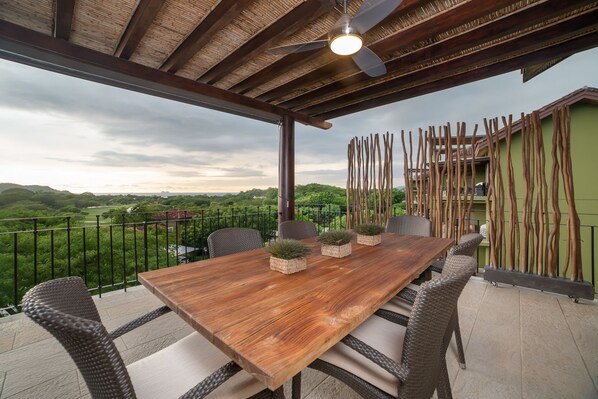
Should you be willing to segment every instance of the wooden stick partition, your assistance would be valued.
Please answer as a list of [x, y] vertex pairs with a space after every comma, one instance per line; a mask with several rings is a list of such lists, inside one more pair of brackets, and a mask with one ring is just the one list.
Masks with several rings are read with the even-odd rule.
[[[346, 228], [350, 229], [357, 225], [365, 223], [385, 224], [387, 219], [391, 216], [393, 197], [392, 193], [393, 183], [393, 151], [394, 135], [387, 133], [382, 136], [383, 151], [382, 152], [380, 134], [372, 134], [368, 137], [353, 138], [349, 144], [347, 152], [348, 160], [348, 171], [346, 195], [347, 211]], [[404, 142], [404, 134], [401, 138]]]

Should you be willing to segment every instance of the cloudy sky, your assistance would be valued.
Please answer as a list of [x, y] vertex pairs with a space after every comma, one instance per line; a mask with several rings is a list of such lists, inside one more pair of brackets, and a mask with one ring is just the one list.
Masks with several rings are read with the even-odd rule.
[[[131, 192], [232, 192], [277, 186], [278, 126], [206, 109], [127, 91], [0, 60], [0, 182], [48, 185], [54, 188], [79, 193], [87, 191], [98, 193]], [[346, 149], [351, 137], [387, 132], [395, 133], [394, 159], [396, 187], [403, 184], [400, 132], [448, 123], [467, 122], [471, 133], [474, 123], [482, 123], [483, 119], [535, 110], [583, 86], [598, 87], [598, 48], [571, 57], [523, 85], [520, 73], [516, 72], [332, 120], [333, 128], [326, 131], [297, 124], [296, 133], [296, 184], [315, 182], [344, 186], [346, 177]]]

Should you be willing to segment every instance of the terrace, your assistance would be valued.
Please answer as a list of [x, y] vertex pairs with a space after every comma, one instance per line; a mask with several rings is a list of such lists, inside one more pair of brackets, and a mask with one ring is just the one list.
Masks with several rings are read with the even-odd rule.
[[[279, 207], [257, 215], [267, 239], [279, 222], [302, 217], [294, 205], [294, 123], [298, 122], [326, 130], [334, 118], [519, 69], [528, 80], [562, 58], [598, 45], [598, 3], [589, 1], [404, 1], [365, 36], [365, 42], [384, 66], [384, 74], [372, 74], [348, 58], [339, 58], [324, 48], [286, 55], [267, 53], [268, 48], [324, 38], [339, 16], [338, 1], [281, 1], [275, 10], [271, 1], [115, 1], [29, 0], [4, 4], [0, 10], [0, 54], [2, 58], [85, 79], [280, 125]], [[474, 276], [458, 303], [468, 364], [467, 370], [458, 369], [452, 349], [447, 357], [454, 397], [472, 398], [591, 397], [598, 395], [598, 339], [594, 333], [598, 320], [596, 301], [572, 302], [569, 298], [511, 287], [494, 287]], [[67, 225], [54, 230], [34, 223], [26, 232], [13, 231], [1, 237], [14, 254], [5, 264], [12, 268], [13, 279], [2, 283], [8, 295], [2, 306], [14, 312], [28, 286], [64, 273], [83, 275], [109, 329], [161, 304], [143, 288], [135, 286], [138, 272], [173, 265], [179, 254], [170, 255], [168, 248], [190, 247], [202, 250], [205, 224], [196, 220], [170, 220], [139, 220], [108, 226], [79, 227]], [[0, 319], [0, 359], [1, 397], [88, 397], [84, 382], [65, 352], [55, 341], [20, 314]], [[175, 342], [192, 330], [172, 313], [132, 335], [116, 341], [127, 364]], [[342, 398], [355, 396], [345, 386], [316, 372], [305, 372], [304, 397]], [[55, 240], [65, 239], [66, 264], [55, 264]], [[232, 225], [250, 225], [247, 212], [227, 215]], [[77, 262], [71, 260], [71, 238], [76, 236], [79, 244]], [[591, 262], [594, 267], [594, 226], [587, 226], [591, 231]], [[362, 1], [349, 2], [350, 15], [357, 13]], [[333, 226], [343, 226], [340, 212], [334, 219]], [[192, 245], [180, 242], [183, 230]], [[17, 252], [23, 247], [32, 249], [23, 257]], [[108, 232], [109, 242], [100, 241], [102, 232]], [[87, 258], [95, 246], [96, 257]], [[127, 291], [105, 292], [125, 287]]]
[[[594, 333], [598, 320], [598, 305], [595, 301], [576, 304], [567, 297], [507, 286], [494, 287], [479, 277], [472, 277], [459, 301], [461, 327], [468, 364], [466, 371], [458, 367], [453, 343], [446, 354], [454, 397], [499, 399], [530, 398], [560, 399], [565, 398], [592, 398], [598, 396], [598, 335]], [[21, 314], [0, 320], [0, 374], [1, 398], [89, 398], [85, 384], [71, 359], [55, 339]], [[127, 364], [155, 352], [192, 332], [191, 328], [176, 315], [170, 314], [116, 341]], [[125, 292], [115, 292], [94, 298], [107, 329], [114, 328], [162, 304], [143, 287], [134, 287]], [[303, 382], [303, 397], [311, 399], [358, 398], [356, 394], [337, 380], [313, 370], [306, 370]], [[287, 395], [290, 384], [286, 383]]]

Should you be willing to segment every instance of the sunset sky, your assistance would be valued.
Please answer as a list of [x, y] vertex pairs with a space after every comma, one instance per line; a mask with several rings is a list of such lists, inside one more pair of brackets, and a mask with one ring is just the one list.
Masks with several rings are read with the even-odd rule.
[[[0, 59], [0, 182], [47, 185], [76, 193], [157, 192], [236, 192], [253, 188], [277, 186], [278, 126], [86, 81], [6, 61]], [[598, 87], [598, 48], [572, 56], [524, 85], [518, 71], [332, 120], [333, 128], [327, 131], [296, 124], [296, 184], [315, 182], [344, 186], [346, 178], [346, 149], [351, 137], [389, 131], [395, 134], [394, 158], [395, 186], [403, 185], [402, 154], [399, 137], [400, 132], [446, 123], [467, 122], [470, 134], [475, 123], [482, 123], [483, 118], [530, 112], [584, 86]]]

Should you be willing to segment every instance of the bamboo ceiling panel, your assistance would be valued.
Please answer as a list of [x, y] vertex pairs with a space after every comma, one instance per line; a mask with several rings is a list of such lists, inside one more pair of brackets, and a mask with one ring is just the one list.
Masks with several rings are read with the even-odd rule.
[[[33, 65], [149, 93], [273, 122], [286, 115], [304, 123], [320, 127], [329, 126], [322, 120], [348, 114], [558, 59], [598, 46], [598, 0], [404, 0], [388, 17], [365, 34], [364, 42], [386, 64], [386, 75], [373, 78], [360, 71], [350, 57], [337, 56], [327, 48], [289, 55], [272, 55], [266, 51], [272, 47], [315, 40], [325, 37], [341, 14], [341, 6], [335, 0], [62, 0], [0, 0], [0, 56]], [[364, 0], [349, 1], [349, 14], [357, 13]]]
[[16, 2], [13, 0], [0, 0], [0, 14], [2, 14], [2, 18], [8, 21], [47, 35], [52, 35], [53, 29], [53, 20], [54, 16], [53, 9], [53, 0], [23, 0]]
[[207, 45], [192, 58], [185, 67], [180, 70], [177, 74], [193, 79], [198, 79], [207, 71], [272, 23], [284, 15], [302, 2], [302, 0], [277, 0], [277, 7], [272, 7], [272, 0], [256, 0], [225, 28], [215, 34]]
[[91, 0], [77, 0], [75, 3], [71, 34], [69, 40], [73, 43], [104, 53], [113, 53], [124, 30], [137, 4], [137, 0], [105, 0], [101, 1]]
[[219, 0], [213, 0], [209, 1], [173, 2], [166, 1], [161, 8], [153, 22], [144, 35], [130, 61], [137, 62], [155, 68], [159, 68], [162, 64], [175, 50], [194, 28], [208, 15], [210, 11], [216, 4]]

